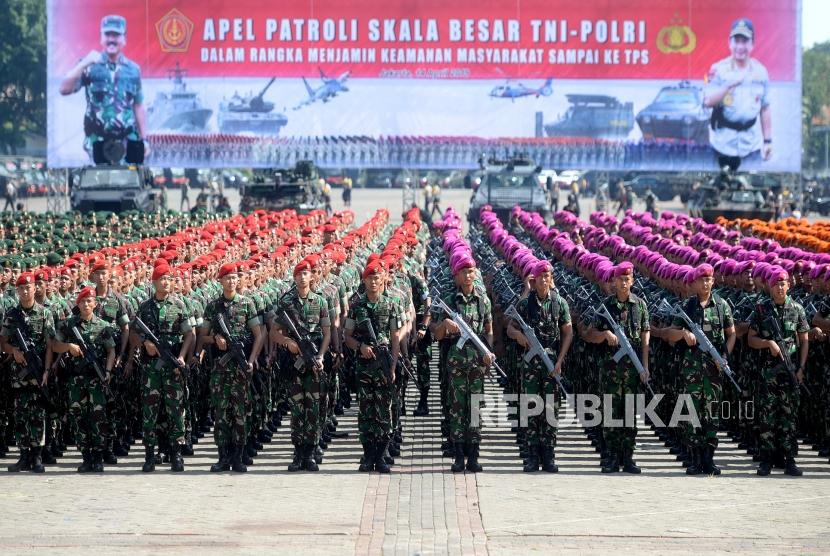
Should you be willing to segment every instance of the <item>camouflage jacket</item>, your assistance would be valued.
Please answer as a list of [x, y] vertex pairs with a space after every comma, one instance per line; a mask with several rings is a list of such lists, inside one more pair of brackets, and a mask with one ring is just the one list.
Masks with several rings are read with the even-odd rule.
[[181, 337], [192, 330], [191, 318], [186, 305], [178, 296], [168, 295], [165, 299], [159, 300], [154, 296], [143, 302], [139, 307], [136, 317], [140, 318], [168, 349], [182, 343]]
[[[646, 303], [639, 297], [632, 293], [626, 301], [621, 302], [613, 295], [607, 297], [603, 302], [612, 318], [622, 327], [633, 347], [639, 356], [643, 333], [650, 331], [649, 315]], [[595, 329], [603, 331], [611, 329], [611, 325], [597, 314], [592, 325]], [[599, 346], [609, 346], [604, 343]]]
[[570, 312], [567, 302], [555, 291], [551, 290], [544, 301], [539, 300], [537, 295], [534, 291], [527, 297], [520, 300], [516, 306], [516, 310], [529, 326], [533, 328], [537, 338], [544, 348], [554, 353], [558, 353], [560, 338], [560, 327], [571, 323]]
[[[61, 342], [77, 344], [78, 342], [72, 331], [73, 326], [77, 328], [88, 348], [94, 350], [102, 369], [106, 369], [107, 350], [116, 348], [115, 339], [115, 329], [112, 324], [94, 315], [90, 321], [85, 321], [78, 315], [72, 315], [66, 320], [56, 323], [54, 337]], [[82, 364], [83, 358], [67, 357], [67, 365], [69, 372], [77, 373], [83, 371]], [[90, 368], [88, 374], [95, 373]]]
[[139, 140], [134, 105], [143, 103], [143, 96], [140, 67], [132, 61], [121, 55], [115, 63], [110, 62], [103, 52], [100, 60], [86, 68], [75, 85], [75, 92], [85, 86], [87, 105], [84, 120], [84, 129], [86, 137]]
[[364, 342], [370, 342], [363, 323], [367, 320], [371, 322], [379, 344], [389, 344], [391, 336], [403, 325], [396, 301], [384, 291], [376, 302], [370, 302], [367, 295], [363, 293], [359, 294], [350, 307], [344, 329], [354, 331], [354, 337], [358, 340]]
[[[706, 307], [702, 307], [697, 296], [689, 298], [683, 308], [688, 317], [695, 323], [699, 325], [706, 336], [720, 353], [725, 353], [725, 330], [734, 327], [734, 321], [731, 310], [727, 302], [717, 294], [713, 293]], [[688, 328], [681, 318], [675, 318], [672, 324], [677, 327]], [[675, 345], [682, 351], [696, 348], [687, 346], [685, 342], [679, 342]]]
[[[47, 340], [54, 336], [55, 328], [53, 317], [50, 311], [42, 305], [35, 303], [31, 308], [25, 309], [19, 304], [6, 311], [0, 335], [6, 338], [13, 347], [21, 348], [14, 332], [15, 329], [20, 329], [26, 340], [33, 343], [35, 349], [41, 358], [45, 358]], [[37, 386], [40, 377], [35, 378], [30, 375], [22, 379], [17, 378], [20, 365], [13, 361], [12, 363], [14, 371], [12, 378], [12, 387], [17, 388], [32, 386]]]
[[[798, 346], [798, 334], [807, 333], [809, 329], [804, 309], [801, 305], [787, 296], [783, 305], [776, 305], [772, 299], [768, 297], [757, 305], [750, 319], [750, 328], [756, 331], [761, 340], [777, 340], [785, 355], [791, 358], [796, 353]], [[779, 361], [773, 358], [768, 350], [759, 350], [761, 357], [761, 363], [766, 371], [778, 366]], [[776, 321], [782, 337], [777, 337], [775, 326]]]
[[[284, 333], [288, 334], [284, 320], [283, 311], [287, 313], [301, 333], [305, 330], [315, 344], [319, 345], [322, 341], [323, 337], [322, 327], [327, 327], [331, 325], [327, 303], [323, 296], [313, 292], [309, 292], [305, 299], [300, 298], [296, 289], [292, 287], [280, 300], [275, 309], [275, 318], [282, 328]], [[292, 338], [295, 342], [298, 338]]]
[[231, 300], [225, 299], [224, 294], [220, 293], [219, 297], [210, 302], [206, 308], [204, 318], [204, 326], [212, 334], [221, 333], [217, 318], [220, 314], [224, 315], [231, 335], [234, 339], [239, 340], [248, 345], [252, 344], [253, 340], [252, 330], [261, 325], [262, 321], [252, 300], [248, 297], [237, 293]]

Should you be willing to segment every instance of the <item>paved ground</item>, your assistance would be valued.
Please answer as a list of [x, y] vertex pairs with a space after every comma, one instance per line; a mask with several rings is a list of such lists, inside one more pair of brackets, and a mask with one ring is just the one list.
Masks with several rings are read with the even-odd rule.
[[[143, 453], [139, 445], [101, 476], [75, 474], [80, 457], [74, 449], [40, 477], [28, 473], [0, 475], [0, 549], [6, 554], [43, 552], [81, 554], [93, 547], [104, 554], [213, 553], [394, 554], [489, 554], [646, 552], [827, 552], [830, 548], [830, 465], [805, 447], [799, 459], [806, 476], [794, 480], [779, 473], [765, 479], [755, 477], [752, 460], [725, 437], [717, 458], [724, 471], [722, 477], [689, 477], [650, 430], [641, 425], [636, 458], [645, 471], [641, 476], [600, 475], [598, 456], [579, 427], [569, 423], [561, 429], [557, 455], [560, 474], [522, 474], [513, 435], [493, 426], [484, 430], [481, 474], [451, 474], [448, 459], [441, 458], [436, 384], [430, 394], [431, 416], [405, 419], [406, 442], [391, 475], [357, 473], [360, 450], [356, 435], [355, 405], [340, 420], [340, 429], [350, 435], [331, 444], [319, 473], [287, 473], [291, 453], [287, 427], [281, 428], [245, 475], [208, 473], [215, 454], [210, 438], [203, 439], [183, 474], [173, 474], [163, 465], [152, 475], [140, 473]], [[488, 382], [487, 391], [498, 398], [496, 385]], [[409, 400], [415, 399], [414, 388], [410, 387]]]
[[[436, 385], [430, 392], [431, 416], [405, 419], [406, 442], [391, 475], [357, 473], [359, 454], [354, 406], [342, 417], [340, 429], [351, 434], [332, 443], [319, 474], [285, 472], [291, 454], [286, 427], [282, 428], [245, 475], [208, 473], [216, 453], [208, 437], [197, 446], [196, 456], [186, 459], [186, 472], [174, 475], [163, 466], [151, 476], [139, 472], [144, 453], [140, 446], [101, 476], [76, 475], [80, 455], [72, 450], [43, 476], [0, 474], [0, 550], [4, 554], [36, 553], [83, 554], [93, 547], [102, 554], [227, 553], [379, 554], [489, 554], [646, 552], [712, 553], [731, 552], [775, 553], [830, 552], [830, 464], [805, 446], [798, 460], [806, 475], [797, 480], [780, 475], [757, 479], [751, 459], [724, 436], [717, 458], [725, 472], [720, 478], [689, 477], [652, 432], [641, 426], [636, 457], [645, 471], [641, 476], [600, 475], [598, 456], [579, 427], [568, 423], [562, 428], [556, 457], [562, 471], [556, 475], [522, 473], [515, 440], [508, 430], [490, 427], [484, 431], [481, 475], [449, 473], [450, 460], [441, 458]], [[355, 190], [353, 207], [360, 218], [382, 205], [397, 215], [401, 208], [401, 191]], [[444, 191], [444, 203], [465, 212], [469, 191]], [[487, 391], [498, 398], [498, 392], [490, 382]]]

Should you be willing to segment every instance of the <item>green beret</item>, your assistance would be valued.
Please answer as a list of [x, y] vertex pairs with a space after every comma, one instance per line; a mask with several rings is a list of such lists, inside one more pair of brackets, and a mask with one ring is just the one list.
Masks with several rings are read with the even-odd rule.
[[63, 259], [57, 252], [51, 252], [46, 255], [45, 260], [46, 258], [46, 264], [51, 267], [62, 265]]

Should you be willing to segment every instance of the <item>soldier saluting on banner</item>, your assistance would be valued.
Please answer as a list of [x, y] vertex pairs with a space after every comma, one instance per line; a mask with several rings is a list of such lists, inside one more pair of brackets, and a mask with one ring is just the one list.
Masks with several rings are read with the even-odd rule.
[[[84, 120], [84, 149], [92, 156], [95, 143], [107, 140], [128, 141], [128, 148], [134, 142], [143, 142], [146, 131], [146, 114], [143, 102], [140, 66], [124, 56], [123, 49], [126, 44], [126, 19], [119, 15], [107, 15], [101, 19], [101, 43], [103, 51], [91, 51], [69, 71], [60, 86], [60, 93], [65, 96], [76, 93], [81, 87], [85, 87], [87, 104]], [[144, 148], [144, 156], [150, 149]], [[137, 162], [143, 162], [143, 156]]]

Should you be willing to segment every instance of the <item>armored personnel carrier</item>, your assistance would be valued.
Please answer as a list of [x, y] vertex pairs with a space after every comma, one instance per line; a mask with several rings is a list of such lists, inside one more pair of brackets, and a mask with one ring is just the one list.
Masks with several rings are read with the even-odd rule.
[[272, 170], [257, 170], [251, 183], [241, 186], [240, 212], [245, 213], [260, 209], [276, 211], [291, 208], [302, 214], [318, 209], [325, 209], [322, 193], [317, 185], [319, 174], [316, 167], [309, 161], [298, 161], [294, 169]]
[[743, 176], [737, 175], [726, 169], [711, 180], [708, 184], [698, 189], [696, 194], [689, 202], [689, 211], [691, 215], [700, 217], [709, 223], [714, 223], [719, 215], [731, 220], [739, 218], [750, 219], [771, 220], [774, 215], [774, 210], [766, 204], [765, 189], [750, 186], [748, 180]]
[[217, 116], [219, 132], [226, 133], [251, 132], [264, 135], [277, 135], [282, 127], [287, 124], [287, 117], [282, 113], [274, 111], [275, 106], [273, 102], [264, 100], [264, 96], [276, 78], [272, 78], [264, 88], [256, 95], [249, 94], [243, 97], [236, 94], [229, 100], [221, 102]]
[[129, 210], [138, 210], [144, 212], [151, 212], [157, 210], [159, 201], [152, 189], [153, 177], [145, 167], [129, 165], [98, 165], [90, 167], [82, 168], [73, 180], [70, 190], [71, 209], [83, 212], [98, 211], [123, 212]]
[[621, 103], [616, 97], [602, 95], [569, 94], [565, 96], [571, 105], [566, 112], [558, 121], [546, 124], [544, 128], [546, 133], [552, 137], [584, 137], [610, 139], [621, 139], [626, 137], [634, 127], [633, 102]]
[[175, 68], [168, 70], [168, 77], [173, 81], [173, 89], [169, 91], [159, 91], [151, 105], [147, 108], [148, 118], [148, 126], [151, 131], [164, 130], [188, 133], [204, 131], [213, 111], [202, 106], [197, 92], [188, 89], [183, 77], [188, 73], [177, 62]]
[[472, 198], [468, 214], [468, 220], [477, 222], [480, 209], [486, 205], [490, 205], [502, 221], [506, 222], [513, 207], [517, 205], [526, 210], [540, 213], [546, 220], [550, 217], [549, 200], [548, 194], [538, 179], [542, 169], [529, 158], [518, 156], [514, 156], [503, 160], [492, 158], [480, 161], [481, 170], [478, 175], [480, 183]]

